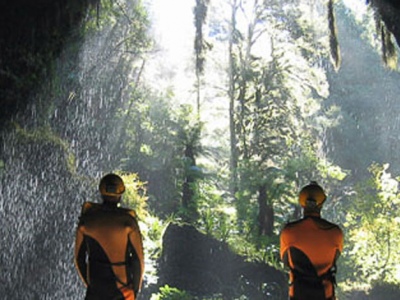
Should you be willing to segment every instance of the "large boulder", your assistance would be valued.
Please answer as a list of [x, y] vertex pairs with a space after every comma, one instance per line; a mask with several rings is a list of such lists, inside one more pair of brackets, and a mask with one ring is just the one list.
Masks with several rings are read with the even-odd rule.
[[268, 296], [272, 299], [283, 299], [287, 292], [287, 278], [284, 273], [264, 263], [258, 262], [247, 262], [245, 257], [238, 255], [230, 250], [228, 245], [200, 232], [193, 227], [187, 225], [181, 226], [171, 223], [166, 230], [163, 239], [163, 249], [159, 264], [159, 282], [161, 286], [167, 284], [178, 289], [187, 291], [194, 295], [221, 295], [226, 299], [235, 299], [245, 294], [249, 299], [264, 299]]

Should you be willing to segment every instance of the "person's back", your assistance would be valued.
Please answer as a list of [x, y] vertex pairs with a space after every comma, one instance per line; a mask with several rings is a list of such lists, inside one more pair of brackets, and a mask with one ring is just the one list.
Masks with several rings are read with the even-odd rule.
[[290, 278], [291, 284], [289, 290], [290, 299], [313, 300], [334, 299], [334, 289], [336, 260], [343, 248], [343, 234], [340, 228], [336, 225], [321, 218], [319, 213], [325, 198], [312, 208], [307, 208], [304, 200], [305, 216], [303, 219], [287, 224], [281, 232], [281, 257], [284, 262], [290, 269]]
[[86, 299], [108, 300], [109, 299], [127, 299], [131, 300], [135, 299], [142, 282], [143, 268], [143, 253], [141, 236], [134, 211], [117, 207], [113, 202], [106, 201], [102, 204], [86, 202], [83, 206], [76, 235], [75, 254], [75, 260], [80, 276], [87, 286], [87, 290]]

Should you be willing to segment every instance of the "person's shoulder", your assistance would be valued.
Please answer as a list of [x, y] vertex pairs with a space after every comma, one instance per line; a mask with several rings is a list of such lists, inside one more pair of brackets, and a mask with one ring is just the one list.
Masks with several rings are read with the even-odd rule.
[[316, 219], [316, 220], [318, 224], [322, 229], [331, 230], [335, 230], [342, 231], [340, 227], [336, 224], [327, 220], [322, 218], [321, 218]]
[[100, 208], [100, 204], [98, 203], [91, 202], [87, 201], [88, 202], [84, 202], [81, 209], [81, 213], [84, 214], [97, 209]]
[[297, 220], [286, 223], [283, 229], [283, 230], [287, 229], [287, 230], [295, 227], [302, 223], [304, 220], [305, 219], [300, 219], [298, 220]]
[[136, 217], [136, 213], [133, 209], [122, 207], [118, 207], [118, 209], [119, 211], [130, 215], [134, 217]]
[[128, 226], [134, 229], [134, 231], [138, 231], [139, 226], [136, 212], [132, 209], [120, 207], [118, 209], [121, 219], [119, 219], [124, 221], [125, 226]]
[[129, 222], [137, 223], [137, 215], [135, 211], [133, 209], [121, 207], [118, 207], [119, 214], [121, 214], [121, 216], [130, 217], [128, 218], [132, 221]]
[[90, 220], [93, 216], [97, 215], [97, 210], [98, 212], [101, 207], [102, 206], [98, 203], [90, 202], [84, 202], [82, 205], [81, 209], [81, 213], [80, 213], [78, 225], [81, 226], [86, 224], [88, 220]]

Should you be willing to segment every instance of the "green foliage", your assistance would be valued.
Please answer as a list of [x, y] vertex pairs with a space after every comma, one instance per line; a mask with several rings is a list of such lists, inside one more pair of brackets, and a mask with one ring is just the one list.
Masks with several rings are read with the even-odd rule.
[[255, 256], [253, 256], [256, 261], [261, 261], [274, 267], [278, 269], [282, 268], [280, 256], [279, 241], [279, 236], [277, 235], [272, 237], [266, 236], [262, 236], [258, 242], [257, 249], [254, 250]]
[[141, 181], [137, 173], [132, 173], [128, 174], [120, 174], [125, 184], [126, 189], [123, 198], [125, 204], [132, 209], [134, 209], [139, 219], [142, 220], [146, 219], [147, 215], [147, 211], [146, 209], [148, 197], [147, 196], [147, 192], [146, 183]]
[[123, 163], [123, 170], [134, 170], [148, 182], [148, 191], [150, 208], [156, 210], [160, 216], [165, 217], [171, 214], [178, 214], [183, 218], [196, 220], [198, 212], [196, 201], [197, 187], [197, 181], [203, 177], [201, 167], [197, 166], [195, 160], [201, 151], [200, 139], [201, 125], [193, 115], [191, 106], [185, 105], [175, 108], [168, 95], [157, 96], [147, 90], [143, 89], [132, 95], [132, 105], [130, 110], [121, 112], [121, 116], [126, 126], [123, 137], [125, 148]]
[[398, 207], [400, 205], [399, 180], [392, 177], [388, 170], [389, 165], [382, 166], [374, 164], [370, 167], [371, 177], [367, 182], [358, 184], [355, 189], [355, 194], [350, 197], [351, 204], [351, 209], [347, 213], [346, 234], [349, 245], [345, 257], [345, 268], [347, 275], [347, 283], [352, 282], [370, 286], [375, 282], [398, 284], [400, 281], [400, 268], [398, 264], [400, 257], [398, 246], [400, 242], [400, 233], [399, 226], [400, 218]]
[[[243, 160], [239, 166], [242, 180], [240, 182], [240, 188], [236, 196], [237, 200], [236, 204], [239, 224], [244, 225], [240, 231], [244, 232], [253, 238], [257, 238], [259, 234], [258, 230], [259, 202], [258, 204], [259, 188], [261, 186], [265, 187], [266, 193], [264, 201], [270, 206], [278, 210], [281, 208], [287, 207], [284, 202], [284, 199], [287, 199], [290, 194], [291, 189], [285, 179], [285, 175], [283, 170], [272, 166], [268, 167], [260, 167], [254, 164], [244, 161]], [[275, 234], [278, 234], [279, 223], [274, 222], [275, 228]], [[283, 206], [279, 205], [283, 202]], [[276, 212], [274, 211], [274, 217]]]
[[183, 151], [177, 140], [179, 126], [175, 121], [171, 107], [166, 98], [156, 97], [153, 94], [142, 91], [141, 93], [133, 95], [131, 100], [134, 104], [130, 111], [122, 112], [122, 117], [125, 121], [126, 127], [123, 140], [125, 145], [125, 151], [123, 163], [123, 169], [130, 170], [135, 170], [148, 184], [149, 204], [151, 209], [155, 209], [162, 216], [167, 216], [172, 213], [176, 212], [179, 201], [178, 187], [180, 183], [175, 179], [182, 174], [182, 163], [181, 156]]
[[[235, 182], [235, 192], [239, 231], [251, 236], [278, 234], [284, 220], [289, 218], [287, 202], [293, 202], [294, 194], [302, 183], [323, 178], [328, 181], [333, 177], [343, 179], [344, 175], [341, 169], [327, 162], [319, 163], [322, 158], [322, 139], [326, 128], [334, 125], [336, 115], [330, 110], [331, 115], [325, 114], [321, 111], [321, 103], [329, 94], [326, 72], [320, 65], [321, 56], [328, 56], [328, 35], [310, 21], [321, 17], [315, 9], [300, 5], [288, 5], [284, 11], [277, 1], [273, 1], [267, 5], [258, 2], [246, 3], [246, 9], [254, 13], [245, 17], [247, 22], [245, 27], [235, 21], [241, 17], [242, 10], [232, 6], [232, 19], [233, 31], [239, 38], [231, 37], [230, 46], [230, 100], [234, 108], [231, 120], [230, 134], [232, 138], [231, 153], [232, 182]], [[259, 51], [257, 45], [268, 44], [268, 54]], [[286, 170], [296, 159], [300, 168]], [[303, 145], [314, 145], [306, 150]], [[264, 29], [268, 23], [268, 30]], [[314, 55], [317, 48], [318, 54]], [[308, 159], [312, 156], [313, 161]]]
[[208, 47], [207, 43], [204, 39], [203, 32], [203, 26], [206, 21], [209, 0], [197, 0], [196, 5], [193, 10], [194, 16], [194, 22], [196, 30], [195, 40], [194, 44], [194, 48], [196, 57], [196, 73], [199, 75], [204, 72], [205, 52]]
[[151, 300], [193, 300], [193, 296], [188, 293], [189, 292], [179, 290], [179, 289], [165, 285], [165, 286], [159, 288], [160, 292], [158, 294], [154, 295], [152, 295]]
[[156, 282], [158, 277], [158, 269], [157, 262], [160, 257], [162, 250], [162, 236], [166, 227], [167, 227], [170, 221], [168, 220], [164, 222], [156, 216], [147, 213], [145, 219], [141, 222], [140, 226], [143, 239], [144, 248], [146, 260], [146, 272], [147, 280], [150, 284]]
[[206, 179], [200, 182], [199, 183], [199, 189], [197, 201], [198, 203], [200, 217], [198, 223], [198, 228], [208, 234], [213, 236], [218, 240], [226, 242], [234, 235], [236, 215], [234, 208], [225, 201], [223, 191], [214, 186], [212, 181]]
[[52, 130], [49, 126], [40, 127], [33, 130], [23, 129], [19, 124], [15, 123], [14, 124], [17, 136], [19, 135], [21, 144], [31, 145], [29, 146], [35, 145], [40, 148], [45, 149], [51, 147], [53, 147], [60, 150], [64, 157], [64, 164], [66, 169], [71, 173], [75, 173], [75, 157], [70, 150], [70, 146], [67, 141], [64, 140], [54, 132]]
[[[96, 7], [89, 10], [89, 15], [84, 29], [87, 36], [99, 32], [105, 33], [110, 31], [112, 38], [117, 37], [119, 38], [115, 45], [116, 49], [120, 48], [128, 50], [132, 53], [139, 53], [141, 49], [148, 48], [150, 45], [150, 41], [147, 34], [147, 30], [149, 26], [149, 21], [147, 11], [143, 6], [141, 1], [130, 2], [128, 1], [118, 1], [100, 0], [100, 3]], [[118, 33], [122, 28], [123, 32]]]
[[230, 238], [230, 247], [237, 253], [245, 257], [250, 261], [261, 262], [269, 265], [274, 267], [279, 270], [284, 270], [283, 266], [281, 263], [279, 251], [279, 235], [269, 236], [253, 236], [252, 240], [243, 235], [236, 235]]

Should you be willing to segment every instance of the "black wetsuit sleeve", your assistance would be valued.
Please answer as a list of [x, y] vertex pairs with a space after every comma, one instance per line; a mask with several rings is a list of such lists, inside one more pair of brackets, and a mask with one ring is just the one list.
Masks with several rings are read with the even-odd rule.
[[83, 241], [78, 252], [77, 258], [76, 258], [78, 270], [81, 275], [82, 279], [85, 281], [86, 285], [88, 285], [87, 276], [87, 265], [86, 256], [87, 248], [86, 243], [87, 242]]
[[284, 264], [286, 267], [290, 267], [289, 263], [288, 252], [289, 251], [286, 251], [283, 256], [282, 260]]
[[136, 296], [140, 289], [141, 277], [142, 273], [141, 264], [139, 257], [132, 244], [129, 241], [128, 245], [126, 261], [127, 263], [127, 273], [129, 278], [128, 281], [132, 284], [135, 295]]

